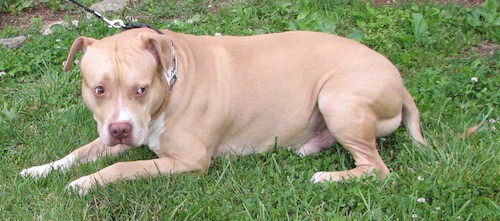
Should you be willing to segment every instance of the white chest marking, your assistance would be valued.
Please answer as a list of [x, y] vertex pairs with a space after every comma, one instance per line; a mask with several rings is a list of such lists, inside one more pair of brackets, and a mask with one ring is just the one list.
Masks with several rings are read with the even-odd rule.
[[164, 131], [164, 127], [165, 119], [164, 115], [160, 115], [158, 118], [150, 122], [148, 130], [149, 130], [149, 136], [148, 145], [150, 149], [156, 153], [159, 149], [161, 144], [161, 136]]

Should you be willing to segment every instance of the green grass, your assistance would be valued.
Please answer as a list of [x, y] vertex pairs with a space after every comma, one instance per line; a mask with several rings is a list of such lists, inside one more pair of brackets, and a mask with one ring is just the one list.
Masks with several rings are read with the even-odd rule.
[[[9, 27], [0, 31], [0, 38], [27, 32], [32, 36], [21, 49], [0, 49], [0, 70], [7, 74], [0, 77], [0, 149], [2, 165], [0, 169], [0, 213], [3, 220], [301, 220], [414, 220], [458, 220], [500, 220], [499, 153], [500, 142], [497, 123], [488, 123], [468, 139], [459, 138], [459, 134], [480, 122], [489, 113], [488, 119], [499, 120], [499, 68], [500, 58], [498, 48], [491, 54], [477, 52], [478, 45], [499, 44], [498, 2], [489, 0], [488, 4], [471, 9], [455, 5], [445, 5], [404, 3], [388, 7], [347, 0], [327, 1], [320, 0], [272, 1], [209, 1], [191, 0], [182, 2], [145, 0], [136, 7], [108, 17], [115, 18], [139, 14], [151, 25], [186, 33], [245, 35], [292, 30], [313, 30], [337, 34], [359, 40], [390, 58], [400, 70], [421, 111], [424, 130], [430, 146], [424, 149], [418, 148], [403, 128], [379, 142], [381, 155], [393, 172], [388, 179], [381, 181], [373, 177], [342, 183], [311, 184], [308, 179], [319, 170], [343, 170], [353, 167], [353, 159], [339, 144], [319, 154], [303, 158], [284, 149], [261, 154], [229, 159], [215, 159], [207, 175], [183, 174], [121, 182], [97, 189], [84, 197], [69, 195], [65, 188], [70, 181], [96, 171], [115, 162], [155, 158], [147, 148], [139, 148], [118, 157], [106, 158], [93, 163], [75, 167], [65, 173], [56, 172], [43, 179], [23, 179], [18, 174], [22, 169], [59, 159], [77, 147], [94, 139], [97, 135], [91, 113], [85, 108], [80, 96], [81, 78], [77, 69], [65, 74], [61, 65], [74, 38], [83, 35], [100, 38], [117, 32], [97, 20], [82, 20], [79, 27], [57, 29], [55, 35], [43, 36], [38, 34], [39, 20], [28, 32]], [[208, 1], [218, 9], [208, 8]], [[470, 81], [477, 76], [478, 82]]]

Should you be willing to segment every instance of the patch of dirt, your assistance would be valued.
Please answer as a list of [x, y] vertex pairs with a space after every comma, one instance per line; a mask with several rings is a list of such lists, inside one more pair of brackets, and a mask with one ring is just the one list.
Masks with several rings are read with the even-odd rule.
[[488, 42], [483, 42], [470, 48], [464, 48], [461, 52], [461, 54], [467, 57], [471, 56], [474, 53], [476, 53], [482, 56], [486, 56], [486, 57], [490, 56], [494, 56], [496, 53], [500, 53], [500, 45], [494, 43]]
[[483, 43], [485, 44], [478, 45], [473, 48], [476, 52], [482, 55], [490, 56], [495, 54], [499, 49], [499, 45], [498, 44], [488, 43]]
[[7, 27], [15, 27], [27, 30], [31, 24], [32, 19], [38, 18], [42, 20], [44, 25], [50, 23], [57, 21], [64, 20], [66, 14], [70, 16], [70, 17], [74, 17], [77, 13], [65, 11], [52, 11], [47, 8], [40, 7], [38, 8], [30, 8], [16, 15], [11, 13], [0, 12], [0, 30], [1, 30]]

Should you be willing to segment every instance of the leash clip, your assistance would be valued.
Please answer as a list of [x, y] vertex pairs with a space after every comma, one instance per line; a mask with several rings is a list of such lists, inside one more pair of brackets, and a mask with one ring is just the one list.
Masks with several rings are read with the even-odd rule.
[[[76, 4], [81, 7], [86, 11], [94, 15], [103, 21], [107, 23], [109, 27], [116, 28], [130, 29], [135, 28], [146, 27], [155, 30], [158, 34], [163, 34], [162, 32], [146, 24], [138, 23], [130, 23], [126, 24], [120, 19], [110, 20], [103, 16], [99, 13], [87, 7], [79, 2], [75, 0], [68, 0]], [[0, 0], [1, 3], [2, 0]]]
[[124, 22], [120, 19], [117, 19], [109, 21], [109, 20], [103, 17], [104, 21], [111, 27], [116, 28], [125, 28], [126, 26]]
[[103, 16], [99, 13], [95, 11], [92, 12], [97, 16], [97, 17], [101, 19], [108, 24], [109, 27], [118, 28], [126, 28], [126, 26], [124, 22], [120, 19], [110, 20]]

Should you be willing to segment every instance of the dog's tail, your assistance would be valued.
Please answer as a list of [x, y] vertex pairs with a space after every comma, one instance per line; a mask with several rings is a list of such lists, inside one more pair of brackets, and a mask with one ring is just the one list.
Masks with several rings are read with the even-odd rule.
[[420, 114], [418, 109], [411, 95], [405, 87], [404, 89], [403, 94], [404, 100], [403, 98], [402, 120], [407, 129], [412, 137], [418, 142], [423, 145], [426, 145], [426, 141], [423, 135], [421, 130], [420, 119]]

